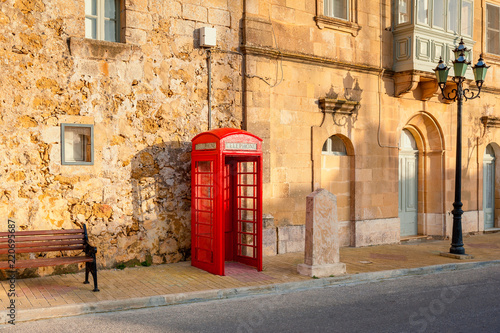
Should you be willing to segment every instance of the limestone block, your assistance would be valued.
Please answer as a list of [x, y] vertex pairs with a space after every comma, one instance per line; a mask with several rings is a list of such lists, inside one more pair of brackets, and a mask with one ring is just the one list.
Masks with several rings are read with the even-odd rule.
[[278, 227], [278, 254], [281, 254], [293, 252], [299, 252], [304, 251], [305, 227], [304, 225], [300, 226], [294, 226]]
[[225, 10], [213, 9], [209, 9], [208, 14], [208, 23], [216, 25], [220, 25], [228, 27], [231, 25], [231, 17], [229, 12]]
[[207, 15], [208, 13], [207, 8], [204, 7], [191, 4], [184, 4], [183, 9], [183, 17], [188, 20], [196, 21], [201, 22], [207, 22]]
[[274, 223], [274, 219], [273, 215], [269, 214], [263, 214], [263, 219], [262, 217], [263, 223], [263, 229], [268, 229], [273, 228], [274, 230], [275, 226]]
[[151, 16], [150, 14], [146, 12], [142, 12], [131, 10], [127, 10], [126, 13], [126, 20], [127, 27], [144, 29], [145, 30], [151, 30], [152, 28], [152, 21]]
[[267, 229], [264, 229], [263, 232], [263, 236], [262, 234], [263, 239], [262, 246], [263, 256], [273, 256], [277, 254], [277, 244], [276, 239], [277, 235], [276, 228], [271, 228]]
[[319, 189], [307, 196], [306, 203], [307, 207], [306, 218], [305, 253], [304, 264], [298, 265], [298, 271], [300, 274], [319, 277], [334, 275], [345, 274], [345, 264], [340, 263], [338, 226], [336, 200], [336, 196], [324, 189]]

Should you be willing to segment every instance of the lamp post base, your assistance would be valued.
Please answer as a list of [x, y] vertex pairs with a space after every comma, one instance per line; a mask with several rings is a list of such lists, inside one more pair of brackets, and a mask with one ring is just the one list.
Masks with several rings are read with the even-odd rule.
[[446, 257], [462, 260], [470, 259], [474, 259], [474, 257], [473, 255], [463, 254], [456, 254], [448, 252], [440, 252], [440, 255]]

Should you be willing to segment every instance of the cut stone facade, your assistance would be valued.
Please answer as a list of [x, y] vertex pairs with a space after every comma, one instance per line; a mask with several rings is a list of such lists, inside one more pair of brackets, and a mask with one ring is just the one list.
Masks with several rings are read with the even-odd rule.
[[[399, 242], [399, 142], [403, 128], [412, 132], [418, 147], [418, 234], [441, 237], [450, 237], [455, 165], [456, 103], [443, 103], [432, 80], [432, 71], [402, 77], [393, 71], [392, 2], [370, 1], [355, 8], [355, 17], [347, 24], [326, 18], [316, 10], [318, 1], [233, 0], [227, 1], [122, 0], [121, 44], [85, 39], [84, 0], [4, 0], [0, 2], [0, 72], [2, 79], [0, 106], [0, 206], [1, 230], [5, 232], [7, 218], [13, 218], [20, 229], [73, 228], [88, 224], [91, 241], [99, 250], [99, 266], [148, 261], [163, 263], [190, 259], [190, 139], [208, 129], [208, 78], [207, 53], [199, 47], [199, 28], [208, 26], [217, 28], [217, 46], [211, 53], [212, 103], [212, 127], [240, 127], [264, 139], [263, 212], [272, 215], [275, 230], [266, 233], [266, 254], [302, 251], [307, 195], [323, 186], [338, 197], [340, 244], [358, 246]], [[464, 102], [463, 149], [463, 174], [464, 232], [483, 232], [483, 153], [489, 143], [500, 157], [500, 130], [495, 122], [500, 88], [500, 57], [485, 53], [485, 60], [491, 66], [480, 98]], [[94, 126], [94, 165], [62, 165], [60, 124], [90, 124]], [[474, 2], [473, 61], [485, 50], [481, 2]], [[341, 138], [346, 148], [346, 156], [322, 155], [322, 146], [332, 134]], [[500, 228], [500, 161], [495, 172], [495, 226]]]

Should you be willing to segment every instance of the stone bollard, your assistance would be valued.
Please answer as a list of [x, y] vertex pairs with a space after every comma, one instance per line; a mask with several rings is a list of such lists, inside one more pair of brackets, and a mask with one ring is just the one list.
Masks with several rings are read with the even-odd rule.
[[306, 223], [305, 246], [305, 259], [303, 264], [298, 264], [298, 272], [303, 275], [321, 277], [325, 277], [333, 275], [341, 275], [346, 273], [346, 267], [344, 263], [340, 263], [337, 209], [337, 201], [335, 195], [324, 189], [318, 189], [306, 197]]

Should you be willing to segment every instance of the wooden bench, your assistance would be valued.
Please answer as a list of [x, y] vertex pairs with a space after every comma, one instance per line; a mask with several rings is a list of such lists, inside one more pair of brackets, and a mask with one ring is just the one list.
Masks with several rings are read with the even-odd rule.
[[[0, 254], [9, 256], [6, 261], [0, 261], [0, 269], [15, 269], [52, 266], [85, 262], [85, 284], [89, 283], [88, 278], [89, 272], [92, 274], [94, 285], [93, 291], [99, 291], [97, 281], [97, 271], [96, 258], [97, 248], [89, 246], [86, 225], [83, 225], [83, 229], [57, 230], [24, 231], [6, 232], [0, 232]], [[86, 255], [81, 255], [51, 258], [38, 257], [34, 259], [21, 260], [17, 260], [16, 255], [22, 253], [43, 253], [61, 251], [77, 251], [80, 250]], [[15, 241], [9, 243], [9, 239], [14, 239]]]

